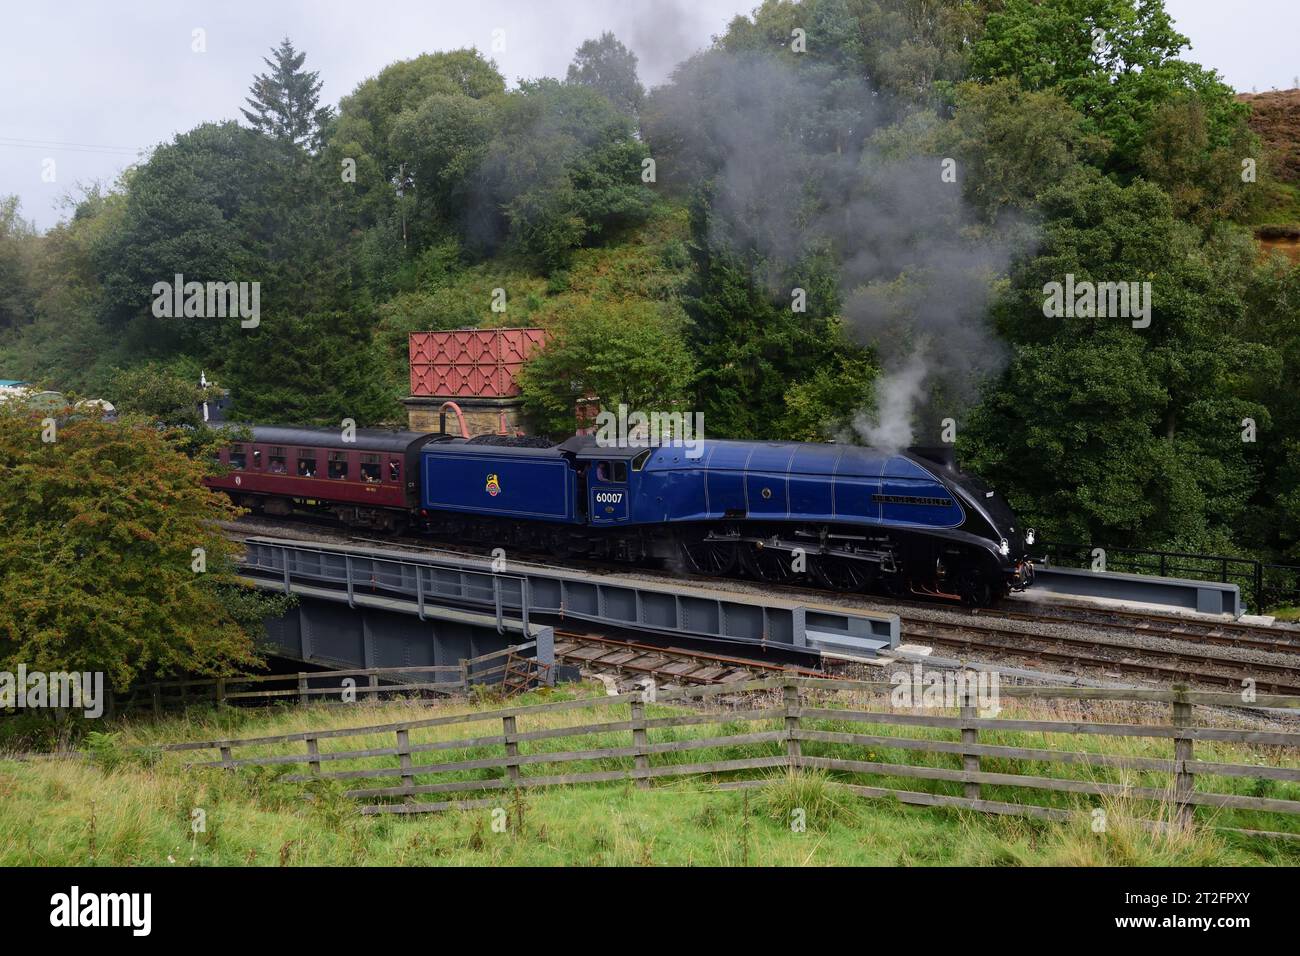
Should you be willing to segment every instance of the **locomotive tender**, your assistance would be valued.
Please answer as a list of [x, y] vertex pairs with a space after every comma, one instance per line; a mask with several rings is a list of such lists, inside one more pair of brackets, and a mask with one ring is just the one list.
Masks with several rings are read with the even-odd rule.
[[687, 447], [604, 447], [587, 435], [559, 443], [491, 435], [468, 439], [432, 434], [359, 429], [348, 443], [337, 430], [256, 426], [251, 441], [231, 443], [219, 455], [228, 472], [208, 482], [254, 510], [283, 515], [302, 508], [332, 513], [351, 526], [397, 531], [410, 526], [439, 538], [548, 550], [559, 557], [584, 557], [629, 562], [657, 559], [680, 563], [696, 574], [728, 575], [741, 570], [762, 581], [783, 582], [806, 576], [833, 590], [937, 594], [984, 606], [1033, 582], [1033, 568], [1026, 555], [1033, 532], [1022, 530], [1003, 498], [954, 467], [946, 450], [914, 449], [896, 454], [851, 445], [702, 439]]

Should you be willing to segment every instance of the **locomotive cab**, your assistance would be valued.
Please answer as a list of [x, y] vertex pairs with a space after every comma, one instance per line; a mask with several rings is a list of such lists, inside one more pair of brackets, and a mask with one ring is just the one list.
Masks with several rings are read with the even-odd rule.
[[575, 438], [558, 447], [572, 455], [575, 470], [579, 473], [579, 499], [591, 524], [595, 526], [609, 526], [629, 523], [632, 518], [632, 504], [639, 492], [641, 469], [649, 455], [649, 449], [637, 447], [604, 447]]

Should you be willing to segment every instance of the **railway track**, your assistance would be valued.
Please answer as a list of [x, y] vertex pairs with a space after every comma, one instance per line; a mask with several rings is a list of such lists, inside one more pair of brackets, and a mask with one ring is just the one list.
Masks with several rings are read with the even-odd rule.
[[590, 672], [654, 678], [657, 682], [704, 685], [740, 682], [794, 671], [801, 676], [825, 676], [814, 670], [688, 649], [667, 647], [596, 635], [556, 631], [554, 651], [557, 661], [578, 666]]
[[1018, 621], [1073, 624], [1101, 629], [1116, 630], [1225, 647], [1241, 647], [1272, 652], [1300, 654], [1300, 630], [1289, 628], [1274, 628], [1228, 621], [1201, 621], [1157, 612], [1131, 611], [1120, 609], [1100, 609], [1072, 604], [1052, 604], [1036, 608], [1032, 612], [1000, 608], [990, 611], [974, 611], [971, 616], [990, 616]]
[[1213, 652], [1192, 647], [1185, 650], [1157, 649], [1102, 638], [1031, 634], [994, 625], [973, 623], [947, 624], [930, 620], [901, 617], [902, 634], [909, 640], [1002, 658], [1013, 656], [1140, 677], [1241, 689], [1243, 680], [1252, 679], [1259, 693], [1300, 694], [1300, 666], [1226, 658]]

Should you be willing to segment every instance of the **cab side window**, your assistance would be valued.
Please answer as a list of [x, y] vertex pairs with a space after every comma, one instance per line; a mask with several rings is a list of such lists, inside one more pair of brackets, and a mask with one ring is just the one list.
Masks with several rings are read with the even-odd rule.
[[602, 482], [625, 483], [627, 479], [627, 463], [623, 461], [602, 461], [597, 464], [596, 475], [597, 480]]

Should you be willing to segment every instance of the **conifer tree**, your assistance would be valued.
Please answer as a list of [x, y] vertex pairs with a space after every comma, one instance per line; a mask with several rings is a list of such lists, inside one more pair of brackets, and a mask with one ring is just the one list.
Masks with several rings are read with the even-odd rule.
[[253, 128], [286, 144], [314, 151], [320, 146], [322, 130], [332, 116], [331, 108], [318, 106], [321, 83], [318, 72], [302, 70], [307, 53], [296, 51], [289, 38], [285, 37], [277, 48], [273, 49], [271, 58], [263, 58], [270, 71], [254, 77], [247, 102], [251, 108], [240, 110]]

